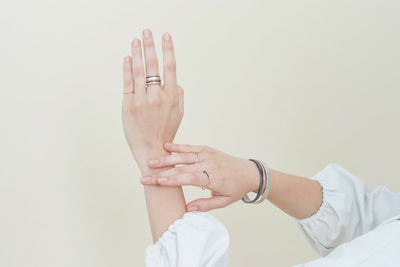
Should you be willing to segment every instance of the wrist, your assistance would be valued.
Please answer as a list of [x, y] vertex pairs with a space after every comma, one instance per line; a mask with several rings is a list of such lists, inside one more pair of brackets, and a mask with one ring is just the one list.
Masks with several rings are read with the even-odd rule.
[[171, 154], [171, 153], [164, 150], [162, 143], [159, 147], [155, 147], [147, 149], [143, 149], [139, 151], [137, 149], [134, 154], [132, 150], [131, 150], [134, 157], [143, 175], [151, 173], [159, 172], [162, 170], [160, 169], [152, 169], [148, 166], [148, 162], [149, 160], [157, 158]]
[[258, 193], [260, 184], [260, 174], [257, 165], [253, 162], [247, 159], [245, 161], [245, 165], [246, 173], [245, 171], [246, 176], [244, 177], [248, 178], [246, 180], [247, 184], [248, 192], [251, 192]]

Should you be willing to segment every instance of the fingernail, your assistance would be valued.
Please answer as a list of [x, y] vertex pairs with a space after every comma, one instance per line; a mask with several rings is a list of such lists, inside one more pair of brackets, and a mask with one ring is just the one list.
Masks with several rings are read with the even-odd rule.
[[127, 55], [124, 59], [126, 63], [127, 62], [128, 63], [130, 61], [130, 57], [128, 56]]
[[188, 207], [188, 211], [196, 211], [199, 209], [195, 206], [191, 206], [193, 207]]
[[165, 183], [169, 180], [166, 178], [158, 178], [157, 182], [158, 181], [160, 183]]
[[135, 47], [139, 47], [139, 39], [135, 39], [132, 41], [132, 45]]
[[150, 177], [142, 177], [141, 180], [141, 182], [146, 183], [150, 181]]
[[167, 41], [171, 40], [171, 37], [169, 33], [165, 33], [163, 36], [164, 40]]
[[159, 163], [159, 160], [150, 160], [149, 163], [149, 165], [155, 165]]
[[150, 38], [151, 36], [151, 31], [149, 29], [145, 29], [143, 32], [143, 33], [146, 38]]

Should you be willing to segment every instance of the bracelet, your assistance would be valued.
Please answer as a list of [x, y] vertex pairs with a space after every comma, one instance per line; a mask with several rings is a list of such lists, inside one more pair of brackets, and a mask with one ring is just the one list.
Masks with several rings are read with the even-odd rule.
[[250, 200], [247, 194], [242, 198], [242, 201], [249, 204], [251, 203], [255, 203], [260, 197], [261, 196], [264, 185], [264, 173], [262, 165], [256, 160], [252, 159], [249, 159], [249, 160], [254, 162], [257, 166], [260, 174], [260, 184], [258, 192], [256, 196], [253, 200]]
[[256, 202], [255, 203], [257, 204], [263, 202], [266, 198], [270, 190], [271, 182], [271, 176], [270, 171], [268, 167], [265, 163], [266, 162], [260, 161], [263, 168], [264, 173], [265, 181], [264, 180], [265, 187], [264, 191], [260, 199]]

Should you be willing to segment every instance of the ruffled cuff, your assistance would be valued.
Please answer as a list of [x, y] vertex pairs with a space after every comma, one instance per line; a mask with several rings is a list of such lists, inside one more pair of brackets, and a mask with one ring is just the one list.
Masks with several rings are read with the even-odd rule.
[[327, 202], [328, 194], [328, 190], [329, 191], [324, 173], [325, 168], [323, 170], [319, 172], [315, 175], [309, 178], [318, 182], [322, 189], [322, 203], [318, 210], [314, 214], [309, 217], [301, 219], [295, 219], [297, 223], [307, 226], [311, 228], [315, 225], [316, 222], [323, 218], [328, 216], [328, 211], [330, 207], [329, 206]]
[[339, 190], [339, 181], [337, 178], [337, 172], [343, 170], [339, 165], [331, 163], [322, 170], [310, 178], [318, 182], [322, 188], [322, 203], [318, 211], [309, 217], [302, 219], [295, 219], [299, 228], [302, 232], [313, 249], [323, 256], [329, 254], [342, 241], [339, 237], [341, 233], [340, 225], [341, 221], [340, 214], [343, 214], [345, 210], [342, 208], [346, 206], [346, 197], [344, 193]]
[[224, 225], [209, 213], [205, 212], [194, 211], [185, 213], [182, 218], [176, 220], [162, 235], [157, 242], [146, 249], [146, 266], [150, 267], [159, 266], [228, 266], [229, 235]]

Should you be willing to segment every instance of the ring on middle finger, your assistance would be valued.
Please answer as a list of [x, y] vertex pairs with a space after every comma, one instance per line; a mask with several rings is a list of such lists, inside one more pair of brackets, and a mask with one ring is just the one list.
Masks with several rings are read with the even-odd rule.
[[153, 84], [159, 84], [157, 85], [161, 84], [161, 79], [159, 75], [154, 75], [150, 76], [146, 76], [146, 87], [147, 87]]
[[195, 164], [199, 163], [200, 159], [199, 157], [199, 153], [198, 152], [194, 152], [196, 155]]

